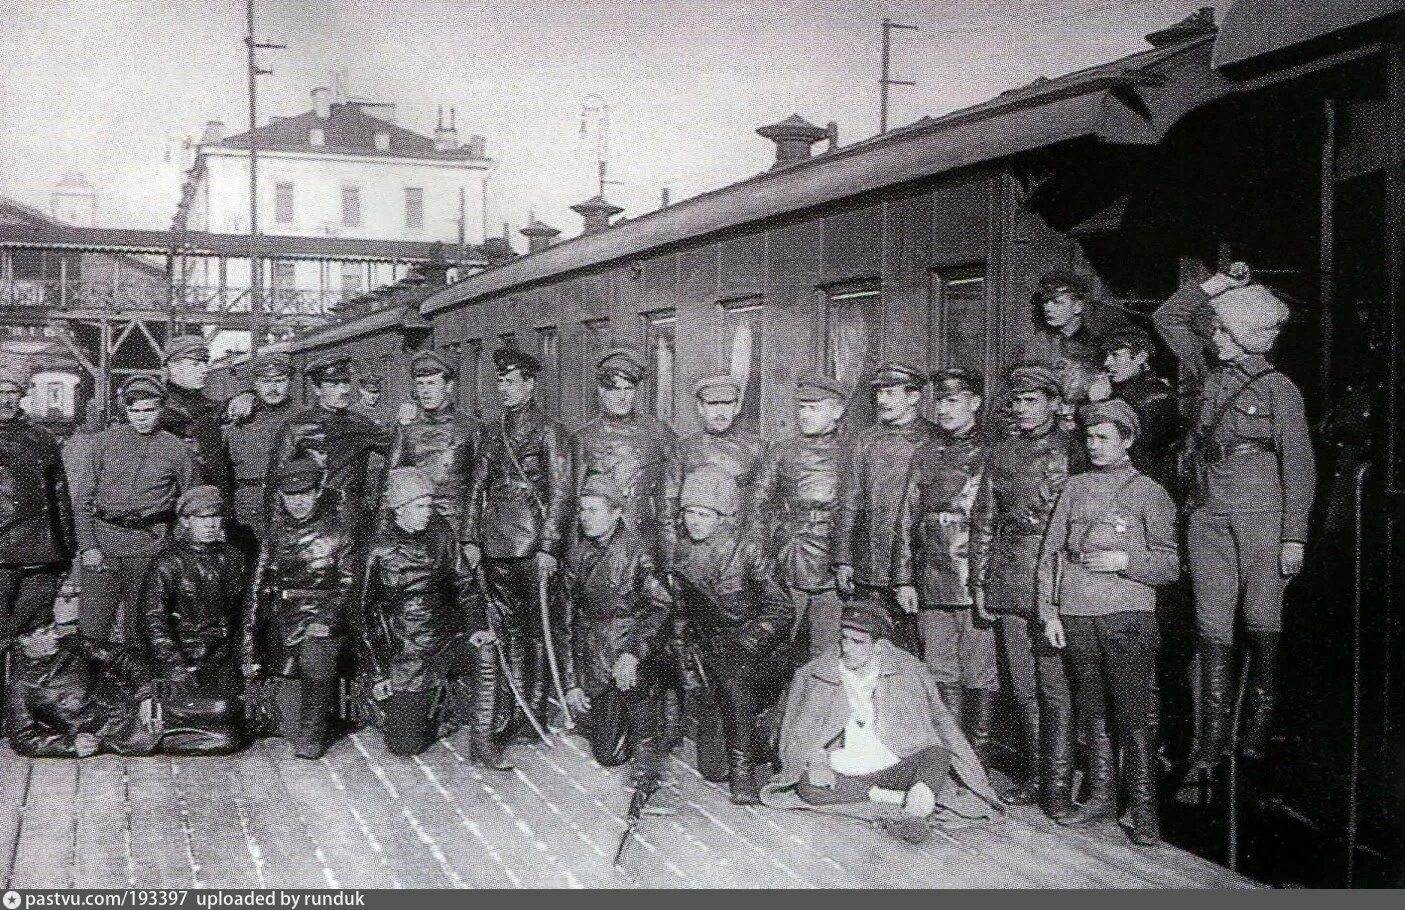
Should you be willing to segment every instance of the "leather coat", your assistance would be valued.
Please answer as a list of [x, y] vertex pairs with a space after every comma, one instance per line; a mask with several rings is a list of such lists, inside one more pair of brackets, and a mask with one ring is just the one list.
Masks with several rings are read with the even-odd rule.
[[1085, 447], [1072, 433], [1056, 427], [1039, 436], [1005, 436], [992, 446], [972, 516], [971, 543], [973, 583], [984, 587], [986, 611], [1034, 615], [1037, 609], [1035, 593], [1040, 546], [1059, 496], [1071, 474], [1080, 473], [1087, 466]]
[[670, 427], [657, 419], [631, 414], [625, 417], [602, 416], [586, 423], [575, 432], [573, 439], [573, 453], [578, 491], [592, 476], [606, 475], [625, 496], [624, 517], [626, 525], [645, 543], [656, 548], [662, 545], [660, 529], [664, 512], [665, 472], [677, 441], [676, 435]]
[[724, 520], [706, 542], [685, 541], [674, 568], [676, 611], [674, 634], [682, 654], [688, 641], [696, 645], [709, 666], [720, 666], [737, 675], [748, 675], [769, 658], [793, 623], [792, 602], [775, 577], [774, 567], [755, 540], [740, 535]]
[[[678, 440], [665, 477], [664, 554], [671, 559], [678, 553], [681, 508], [680, 503], [683, 482], [688, 475], [704, 465], [716, 467], [731, 475], [737, 482], [741, 503], [746, 506], [767, 448], [766, 442], [758, 435], [737, 431], [735, 426], [726, 433], [715, 434], [704, 431]], [[742, 515], [745, 523], [750, 516]]]
[[0, 566], [48, 565], [67, 562], [76, 550], [73, 515], [60, 449], [51, 434], [21, 415], [0, 423]]
[[573, 492], [570, 441], [563, 427], [532, 404], [505, 412], [497, 422], [484, 427], [483, 442], [472, 476], [467, 517], [463, 532], [465, 542], [479, 544], [486, 559], [524, 558], [540, 551], [561, 558], [572, 516]]
[[854, 567], [856, 583], [887, 589], [891, 583], [890, 575], [897, 518], [911, 459], [916, 450], [937, 436], [939, 430], [931, 423], [920, 416], [907, 425], [894, 426], [878, 423], [859, 433], [850, 442], [841, 476], [833, 563]]
[[571, 643], [563, 665], [564, 686], [579, 687], [592, 697], [613, 685], [612, 668], [621, 654], [631, 653], [640, 661], [640, 686], [648, 687], [649, 679], [645, 676], [658, 662], [664, 643], [665, 629], [673, 613], [672, 597], [658, 574], [654, 561], [636, 533], [626, 526], [618, 526], [604, 542], [581, 538], [577, 540], [566, 560], [562, 589], [566, 602], [564, 636]]
[[276, 511], [276, 491], [272, 480], [278, 466], [291, 459], [317, 452], [326, 455], [323, 486], [342, 491], [349, 514], [358, 528], [362, 517], [374, 513], [381, 479], [368, 477], [371, 453], [388, 454], [393, 437], [389, 429], [352, 410], [333, 411], [315, 405], [292, 414], [277, 433], [269, 461], [268, 483], [265, 490], [265, 516], [273, 516]]
[[397, 427], [388, 462], [390, 468], [412, 466], [420, 468], [428, 474], [434, 486], [433, 501], [436, 512], [443, 517], [459, 540], [465, 540], [464, 526], [473, 465], [480, 443], [483, 424], [447, 405], [436, 412], [422, 411], [413, 422]]
[[339, 508], [341, 499], [337, 490], [324, 490], [311, 513], [302, 520], [293, 519], [282, 507], [262, 545], [243, 613], [243, 663], [261, 664], [266, 672], [287, 676], [296, 676], [297, 646], [307, 637], [343, 637], [349, 630], [352, 599], [356, 585], [355, 540]]
[[153, 672], [172, 678], [181, 676], [183, 668], [194, 668], [197, 685], [201, 688], [214, 688], [226, 682], [240, 655], [240, 617], [244, 587], [242, 558], [234, 546], [221, 542], [203, 546], [177, 536], [153, 559], [145, 579], [141, 601], [147, 647]]
[[1154, 480], [1169, 492], [1175, 489], [1176, 452], [1182, 435], [1182, 424], [1177, 396], [1165, 380], [1145, 372], [1115, 387], [1114, 395], [1134, 407], [1141, 425], [1141, 433], [1135, 439], [1129, 451], [1133, 463], [1143, 473]]
[[372, 650], [372, 669], [388, 680], [393, 692], [420, 692], [430, 690], [441, 678], [445, 653], [459, 634], [484, 628], [483, 603], [470, 570], [460, 556], [455, 533], [443, 517], [435, 513], [423, 533], [409, 533], [390, 520], [386, 521], [371, 545], [366, 559], [363, 627], [366, 642]]
[[229, 488], [231, 479], [230, 466], [226, 454], [221, 423], [224, 415], [224, 404], [207, 396], [204, 389], [190, 389], [168, 382], [166, 402], [158, 426], [189, 444], [197, 467], [197, 483], [214, 485], [225, 491]]
[[979, 500], [984, 507], [990, 500], [978, 497], [986, 450], [976, 430], [958, 438], [943, 432], [913, 455], [898, 516], [893, 556], [892, 585], [916, 585], [921, 605], [933, 607], [970, 605], [970, 548], [972, 512]]
[[835, 587], [832, 565], [838, 487], [843, 451], [838, 432], [816, 437], [799, 436], [774, 445], [762, 463], [754, 486], [750, 516], [754, 528], [766, 542], [766, 552], [775, 557], [778, 578], [790, 588], [811, 592], [830, 590]]
[[256, 400], [251, 414], [243, 420], [227, 425], [225, 429], [225, 447], [231, 466], [234, 484], [233, 499], [234, 510], [239, 521], [261, 537], [266, 530], [265, 495], [265, 483], [277, 433], [296, 409], [290, 398], [277, 405], [269, 405], [261, 400]]

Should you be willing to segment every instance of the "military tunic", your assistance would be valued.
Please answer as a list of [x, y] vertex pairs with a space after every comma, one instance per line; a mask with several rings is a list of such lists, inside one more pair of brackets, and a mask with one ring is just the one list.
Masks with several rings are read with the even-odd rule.
[[661, 555], [662, 542], [660, 528], [664, 512], [665, 473], [678, 438], [672, 429], [656, 419], [631, 414], [625, 417], [601, 416], [583, 425], [574, 433], [573, 448], [578, 491], [594, 476], [606, 476], [625, 497], [623, 508], [625, 524], [657, 555]]
[[225, 445], [234, 482], [233, 499], [234, 514], [240, 525], [251, 530], [260, 540], [266, 532], [265, 484], [276, 435], [296, 409], [290, 398], [275, 406], [257, 399], [251, 415], [225, 427]]
[[449, 405], [436, 411], [422, 411], [412, 423], [398, 426], [388, 462], [391, 468], [410, 466], [418, 467], [427, 473], [434, 487], [433, 500], [435, 511], [446, 521], [459, 541], [468, 540], [465, 524], [472, 471], [483, 427], [476, 419], [462, 414]]

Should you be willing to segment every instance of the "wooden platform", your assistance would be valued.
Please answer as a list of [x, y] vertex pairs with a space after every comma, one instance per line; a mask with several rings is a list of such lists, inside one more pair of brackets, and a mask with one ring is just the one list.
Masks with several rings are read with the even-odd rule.
[[558, 748], [518, 744], [508, 751], [518, 770], [505, 774], [484, 771], [467, 760], [466, 744], [456, 737], [411, 760], [388, 755], [374, 732], [343, 739], [319, 762], [298, 760], [282, 740], [265, 740], [241, 755], [224, 758], [124, 758], [106, 755], [79, 761], [18, 758], [0, 745], [0, 853], [6, 888], [87, 887], [560, 887], [930, 888], [943, 887], [1251, 887], [1253, 883], [1175, 848], [1137, 849], [1118, 831], [1068, 832], [1024, 810], [995, 825], [938, 834], [920, 847], [897, 842], [854, 821], [731, 805], [723, 792], [676, 758], [670, 765], [670, 782], [653, 802], [677, 810], [671, 817], [646, 817], [620, 868], [610, 865], [629, 798], [622, 773], [595, 765], [578, 739], [558, 736]]

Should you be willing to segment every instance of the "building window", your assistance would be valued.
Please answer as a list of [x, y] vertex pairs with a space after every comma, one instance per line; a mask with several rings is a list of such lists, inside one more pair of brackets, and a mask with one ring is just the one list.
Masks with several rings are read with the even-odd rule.
[[405, 187], [405, 228], [410, 229], [422, 229], [424, 225], [424, 189], [417, 187]]
[[274, 260], [272, 270], [272, 289], [276, 300], [282, 302], [289, 301], [296, 291], [296, 264], [289, 260]]
[[361, 225], [361, 206], [360, 189], [356, 186], [343, 186], [341, 192], [341, 199], [342, 221], [343, 226], [353, 227]]
[[653, 414], [662, 421], [671, 422], [675, 416], [676, 370], [676, 328], [677, 320], [675, 311], [670, 309], [643, 314], [645, 330], [646, 354], [650, 362], [652, 377], [651, 389]]
[[364, 270], [360, 263], [352, 262], [342, 262], [341, 267], [340, 283], [341, 287], [341, 296], [343, 300], [349, 300], [359, 296], [364, 293]]
[[987, 281], [984, 265], [939, 271], [933, 277], [932, 345], [931, 360], [942, 368], [964, 368], [987, 374], [990, 367], [990, 334], [988, 324]]
[[749, 432], [757, 432], [761, 422], [761, 363], [764, 308], [758, 297], [723, 303], [724, 326], [722, 360], [728, 373], [734, 377], [742, 388], [741, 410], [738, 416], [739, 429]]
[[290, 182], [276, 182], [275, 187], [275, 221], [282, 224], [292, 223], [295, 218], [294, 193], [294, 185]]
[[825, 372], [851, 390], [857, 389], [871, 371], [876, 368], [881, 348], [882, 304], [880, 291], [874, 286], [833, 289], [826, 293], [824, 348]]
[[548, 407], [550, 413], [559, 413], [561, 393], [560, 373], [559, 332], [557, 327], [540, 327], [536, 330], [538, 345], [538, 359], [541, 365], [541, 377], [545, 379], [546, 387], [541, 389], [541, 380], [539, 379], [540, 398]]

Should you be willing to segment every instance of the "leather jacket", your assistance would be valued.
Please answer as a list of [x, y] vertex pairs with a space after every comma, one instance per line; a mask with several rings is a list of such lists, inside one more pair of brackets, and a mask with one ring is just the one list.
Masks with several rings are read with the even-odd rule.
[[920, 416], [902, 427], [878, 423], [864, 430], [850, 441], [840, 483], [833, 562], [837, 565], [848, 565], [854, 567], [856, 583], [885, 589], [891, 585], [890, 574], [897, 517], [911, 458], [916, 450], [937, 436], [937, 427]]
[[231, 473], [224, 445], [224, 437], [221, 423], [224, 415], [224, 404], [207, 396], [205, 389], [190, 389], [168, 382], [166, 402], [158, 426], [186, 442], [196, 463], [198, 483], [214, 485], [225, 491], [230, 487]]
[[52, 435], [21, 415], [0, 423], [0, 566], [44, 565], [67, 562], [76, 550], [73, 514], [60, 450]]
[[984, 507], [989, 501], [978, 496], [986, 452], [978, 431], [974, 430], [960, 438], [943, 433], [917, 451], [912, 459], [897, 520], [893, 554], [892, 585], [916, 585], [922, 605], [930, 607], [971, 605], [969, 557], [973, 509], [979, 500]]
[[673, 631], [680, 654], [690, 640], [708, 663], [741, 674], [749, 673], [768, 658], [789, 629], [794, 617], [790, 599], [775, 577], [774, 568], [756, 541], [739, 534], [724, 520], [708, 540], [700, 542], [685, 541], [674, 568], [677, 613]]
[[655, 548], [661, 546], [660, 527], [664, 512], [665, 472], [678, 438], [672, 429], [657, 419], [631, 414], [625, 417], [601, 416], [581, 426], [573, 436], [573, 453], [578, 491], [592, 476], [604, 475], [610, 478], [625, 496], [624, 519], [627, 526], [645, 543]]
[[374, 513], [381, 479], [368, 477], [372, 452], [387, 454], [392, 443], [392, 435], [389, 429], [350, 409], [334, 411], [315, 405], [292, 414], [277, 433], [268, 465], [268, 481], [265, 491], [265, 516], [274, 516], [277, 509], [275, 485], [271, 482], [278, 467], [290, 459], [307, 456], [311, 451], [326, 455], [323, 485], [343, 492], [349, 516], [359, 528], [361, 517]]
[[433, 501], [436, 512], [446, 520], [458, 540], [466, 539], [463, 529], [473, 466], [480, 442], [483, 424], [447, 405], [436, 412], [422, 411], [414, 421], [397, 427], [388, 462], [390, 468], [412, 466], [420, 468], [428, 474], [434, 486]]
[[830, 590], [835, 587], [832, 562], [838, 489], [843, 450], [839, 436], [836, 432], [816, 437], [799, 436], [774, 445], [761, 465], [756, 481], [749, 513], [753, 528], [766, 543], [766, 553], [775, 557], [779, 579], [790, 588], [812, 592]]
[[663, 646], [664, 633], [673, 611], [672, 598], [657, 571], [653, 559], [636, 533], [627, 526], [617, 526], [606, 541], [597, 541], [582, 537], [575, 542], [566, 560], [562, 591], [566, 601], [564, 638], [571, 643], [562, 665], [566, 688], [580, 687], [591, 697], [613, 685], [612, 668], [621, 654], [631, 653], [638, 659], [642, 673], [659, 659]]
[[[688, 475], [704, 465], [716, 467], [731, 475], [737, 483], [742, 504], [747, 504], [767, 447], [766, 441], [757, 435], [738, 431], [734, 426], [728, 432], [717, 434], [704, 431], [678, 440], [665, 476], [664, 553], [667, 559], [673, 559], [679, 548], [680, 501], [683, 482]], [[749, 516], [742, 515], [743, 523]]]
[[461, 559], [455, 533], [443, 517], [435, 513], [423, 533], [408, 533], [392, 520], [386, 521], [369, 549], [365, 570], [364, 625], [365, 643], [372, 649], [372, 668], [389, 681], [393, 692], [416, 692], [429, 690], [439, 679], [438, 662], [457, 634], [484, 628], [483, 603], [466, 563]]
[[484, 427], [483, 442], [473, 473], [467, 518], [463, 531], [465, 542], [479, 544], [485, 559], [523, 558], [539, 551], [562, 557], [573, 506], [572, 464], [569, 438], [561, 425], [541, 412], [533, 402], [521, 408], [505, 412], [497, 422]]
[[244, 664], [262, 664], [267, 672], [287, 676], [296, 676], [296, 647], [307, 637], [335, 637], [347, 634], [351, 616], [350, 604], [357, 581], [355, 566], [355, 540], [340, 509], [341, 497], [337, 490], [324, 490], [310, 514], [299, 521], [280, 508], [261, 547], [243, 617]]
[[241, 602], [243, 595], [243, 569], [241, 555], [232, 545], [220, 542], [203, 546], [177, 536], [153, 559], [145, 579], [141, 601], [145, 625], [146, 645], [153, 671], [173, 678], [183, 675], [184, 668], [193, 668], [201, 682], [213, 684], [222, 672], [228, 672], [239, 655]]

